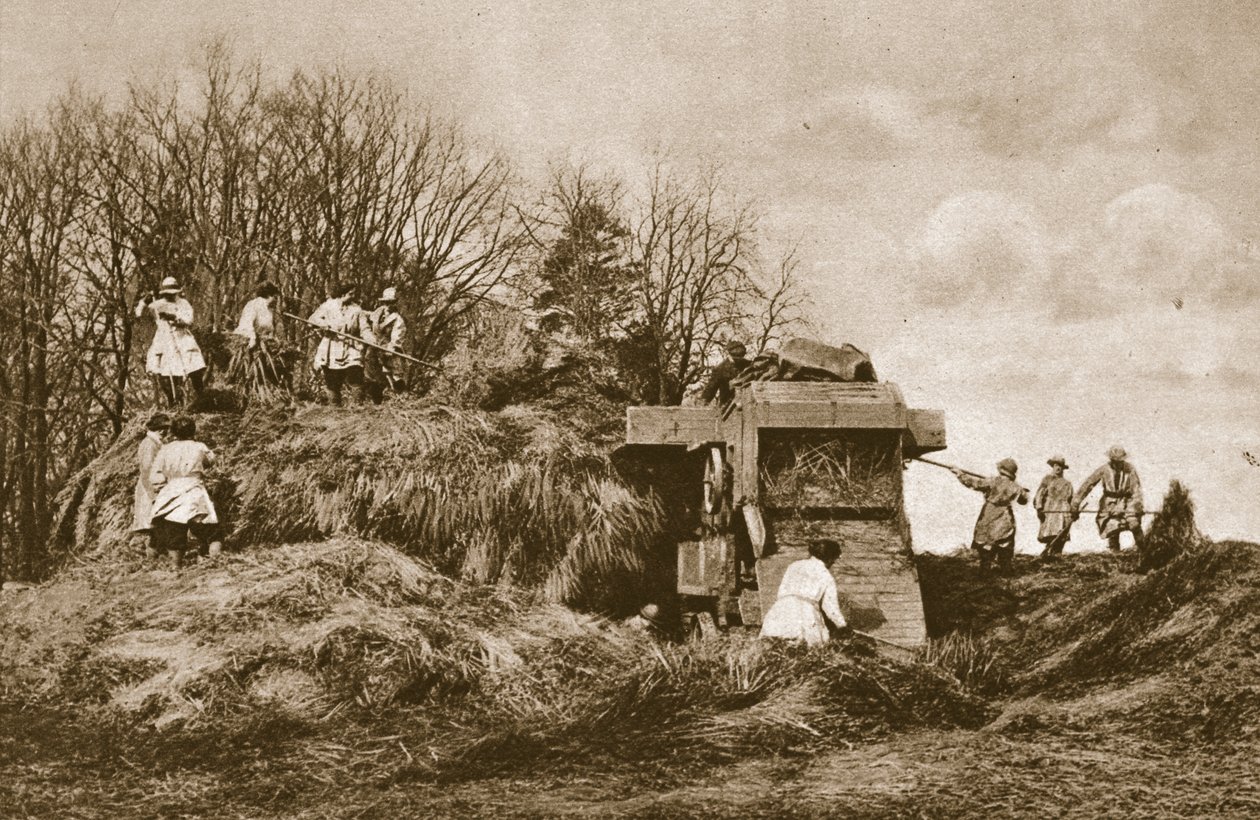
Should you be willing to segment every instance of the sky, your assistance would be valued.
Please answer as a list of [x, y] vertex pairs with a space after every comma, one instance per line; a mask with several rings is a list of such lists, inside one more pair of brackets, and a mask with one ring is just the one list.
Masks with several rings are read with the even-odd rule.
[[[121, 95], [128, 80], [185, 70], [199, 40], [226, 33], [241, 54], [258, 55], [278, 78], [299, 67], [338, 67], [388, 76], [515, 158], [527, 178], [569, 158], [633, 176], [662, 149], [682, 163], [718, 163], [733, 191], [758, 203], [766, 253], [796, 246], [815, 334], [827, 342], [849, 341], [869, 352], [882, 378], [898, 383], [911, 405], [944, 409], [950, 442], [943, 459], [987, 473], [1002, 456], [1018, 459], [1022, 484], [1035, 489], [1052, 454], [1065, 455], [1075, 484], [1104, 462], [1108, 445], [1126, 447], [1155, 508], [1173, 478], [1189, 486], [1205, 533], [1260, 540], [1260, 470], [1243, 457], [1260, 446], [1260, 47], [1260, 4], [1245, 2], [870, 2], [506, 3], [291, 0], [194, 2], [0, 0], [0, 119], [39, 110], [73, 81], [105, 95]], [[944, 550], [966, 543], [981, 499], [943, 471], [916, 464], [907, 471], [907, 500], [918, 548]], [[1075, 528], [1071, 549], [1098, 549], [1096, 533], [1085, 520]], [[1020, 550], [1035, 548], [1036, 517], [1020, 511]]]

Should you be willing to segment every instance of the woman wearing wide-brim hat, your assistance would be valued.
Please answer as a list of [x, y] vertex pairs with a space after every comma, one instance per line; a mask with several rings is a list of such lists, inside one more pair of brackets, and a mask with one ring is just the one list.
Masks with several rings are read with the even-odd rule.
[[1056, 454], [1046, 461], [1052, 472], [1044, 477], [1035, 494], [1033, 504], [1040, 522], [1038, 541], [1046, 545], [1042, 556], [1060, 555], [1070, 537], [1070, 529], [1073, 522], [1072, 508], [1073, 496], [1073, 485], [1063, 474], [1068, 468], [1065, 458]]
[[148, 316], [155, 322], [155, 332], [146, 357], [146, 371], [156, 378], [169, 406], [175, 406], [183, 402], [186, 384], [191, 384], [194, 393], [200, 393], [206, 366], [201, 350], [191, 330], [195, 314], [190, 303], [182, 296], [182, 288], [173, 276], [162, 280], [155, 298], [145, 297], [137, 306], [135, 314], [138, 319]]

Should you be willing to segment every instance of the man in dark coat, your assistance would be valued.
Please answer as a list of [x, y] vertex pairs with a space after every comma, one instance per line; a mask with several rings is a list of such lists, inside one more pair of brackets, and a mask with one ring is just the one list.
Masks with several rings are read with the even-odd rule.
[[1028, 504], [1027, 490], [1016, 483], [1017, 463], [1012, 459], [1006, 458], [997, 463], [999, 475], [990, 478], [980, 477], [955, 468], [953, 472], [962, 484], [985, 495], [985, 501], [975, 526], [972, 547], [980, 553], [980, 568], [982, 572], [989, 570], [996, 556], [1000, 570], [1010, 571], [1013, 558], [1016, 528], [1011, 503]]
[[722, 405], [726, 405], [733, 399], [734, 391], [730, 382], [752, 363], [746, 357], [746, 347], [741, 342], [732, 341], [726, 344], [727, 358], [713, 368], [700, 396], [702, 404], [710, 404], [716, 396]]

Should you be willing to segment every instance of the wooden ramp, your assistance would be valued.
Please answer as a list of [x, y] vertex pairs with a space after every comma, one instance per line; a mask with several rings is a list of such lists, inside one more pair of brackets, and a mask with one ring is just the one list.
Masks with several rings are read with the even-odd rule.
[[916, 648], [926, 640], [926, 627], [917, 573], [912, 559], [903, 545], [901, 530], [896, 521], [829, 520], [816, 522], [772, 522], [769, 526], [776, 530], [777, 552], [756, 562], [760, 610], [765, 613], [773, 603], [783, 574], [789, 564], [807, 556], [805, 542], [810, 538], [824, 537], [837, 538], [844, 546], [842, 557], [831, 568], [837, 583], [841, 611], [852, 628], [908, 649]]

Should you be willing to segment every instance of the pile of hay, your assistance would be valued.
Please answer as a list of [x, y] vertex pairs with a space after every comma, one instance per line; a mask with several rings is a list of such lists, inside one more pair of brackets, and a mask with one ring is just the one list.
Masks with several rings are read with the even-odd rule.
[[[657, 496], [634, 488], [618, 476], [609, 459], [613, 440], [558, 410], [515, 404], [494, 412], [455, 408], [420, 399], [349, 408], [308, 406], [297, 409], [256, 407], [245, 414], [198, 415], [199, 433], [215, 445], [220, 457], [210, 481], [212, 494], [229, 531], [228, 547], [309, 541], [340, 533], [384, 540], [449, 575], [478, 583], [507, 583], [543, 590], [549, 599], [588, 608], [624, 611], [637, 607], [646, 596], [647, 568], [662, 542], [663, 516]], [[136, 444], [143, 432], [138, 424], [72, 482], [62, 497], [59, 543], [67, 553], [118, 553], [129, 539]]]
[[899, 503], [900, 473], [899, 444], [896, 436], [880, 432], [849, 432], [839, 436], [833, 432], [770, 431], [762, 435], [760, 470], [763, 502], [770, 507], [797, 507], [896, 508]]
[[[1040, 731], [1052, 726], [1073, 731], [1135, 733], [1161, 741], [1188, 743], [1242, 742], [1260, 731], [1260, 591], [1260, 547], [1242, 542], [1209, 543], [1196, 529], [1189, 492], [1174, 481], [1146, 540], [1164, 566], [1153, 566], [1151, 554], [1073, 555], [1049, 564], [1023, 559], [1016, 577], [999, 585], [976, 577], [974, 565], [954, 558], [919, 558], [929, 632], [935, 638], [928, 657], [978, 686], [1019, 698], [1002, 723]], [[1133, 573], [1139, 559], [1147, 573]]]
[[462, 585], [384, 544], [350, 537], [256, 551], [178, 573], [100, 560], [77, 567], [44, 588], [7, 600], [0, 632], [0, 679], [6, 699], [105, 705], [159, 725], [191, 723], [268, 704], [307, 718], [325, 715], [351, 704], [366, 708], [431, 701], [474, 690], [517, 663], [533, 642], [603, 638], [604, 622], [555, 604], [531, 603], [528, 597], [492, 587]]
[[427, 751], [413, 761], [387, 760], [396, 775], [443, 779], [481, 775], [561, 761], [573, 767], [657, 760], [665, 748], [673, 761], [711, 761], [806, 751], [919, 726], [979, 726], [992, 713], [931, 667], [900, 665], [840, 644], [815, 650], [766, 645], [747, 636], [678, 646], [660, 644], [644, 633], [505, 590], [457, 583], [382, 543], [345, 538], [252, 552], [174, 574], [102, 562], [81, 566], [39, 590], [0, 603], [0, 700], [35, 707], [44, 704], [139, 726], [199, 737], [263, 714], [309, 728], [336, 726], [353, 758], [352, 739], [385, 720], [406, 749]]

